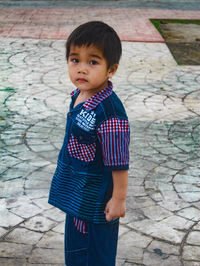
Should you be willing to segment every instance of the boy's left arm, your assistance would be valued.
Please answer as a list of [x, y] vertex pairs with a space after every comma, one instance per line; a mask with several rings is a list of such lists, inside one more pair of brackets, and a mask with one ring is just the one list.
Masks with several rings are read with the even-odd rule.
[[128, 177], [128, 170], [114, 170], [112, 171], [113, 181], [113, 192], [112, 197], [108, 202], [105, 209], [106, 220], [109, 221], [114, 220], [120, 217], [124, 217], [126, 212], [126, 197], [127, 193]]

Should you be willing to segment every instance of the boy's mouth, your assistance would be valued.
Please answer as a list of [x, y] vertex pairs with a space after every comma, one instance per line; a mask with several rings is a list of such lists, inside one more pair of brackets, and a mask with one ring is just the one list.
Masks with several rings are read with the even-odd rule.
[[81, 83], [83, 83], [87, 82], [87, 80], [83, 78], [78, 78], [77, 81]]

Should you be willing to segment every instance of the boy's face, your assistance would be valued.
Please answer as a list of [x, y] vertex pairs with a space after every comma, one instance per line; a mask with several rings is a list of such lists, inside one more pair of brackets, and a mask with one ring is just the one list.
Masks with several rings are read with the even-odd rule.
[[69, 76], [73, 84], [82, 91], [86, 91], [92, 95], [101, 90], [107, 87], [108, 78], [111, 78], [116, 71], [118, 66], [117, 64], [112, 66], [108, 68], [106, 59], [103, 55], [102, 51], [95, 46], [91, 45], [89, 47], [85, 46], [80, 46], [82, 47], [71, 45], [70, 50], [68, 61], [68, 66]]

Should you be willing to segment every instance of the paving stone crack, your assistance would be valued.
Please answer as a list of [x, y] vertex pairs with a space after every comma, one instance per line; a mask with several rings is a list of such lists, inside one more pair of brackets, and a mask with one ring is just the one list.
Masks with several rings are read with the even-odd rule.
[[183, 253], [184, 246], [187, 240], [189, 234], [192, 230], [194, 227], [195, 226], [200, 222], [200, 220], [195, 222], [194, 223], [190, 228], [189, 228], [187, 232], [184, 236], [180, 245], [179, 255], [180, 257], [181, 262], [181, 266], [185, 265], [184, 264]]

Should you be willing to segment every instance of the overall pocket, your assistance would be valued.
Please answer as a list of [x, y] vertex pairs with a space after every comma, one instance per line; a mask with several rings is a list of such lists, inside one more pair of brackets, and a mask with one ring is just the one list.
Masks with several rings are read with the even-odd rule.
[[75, 125], [72, 128], [71, 136], [70, 137], [67, 148], [69, 154], [73, 157], [82, 161], [89, 162], [93, 161], [95, 157], [96, 151], [96, 142], [97, 138], [96, 134], [92, 132], [88, 132], [82, 129]]

